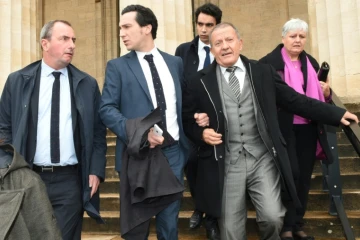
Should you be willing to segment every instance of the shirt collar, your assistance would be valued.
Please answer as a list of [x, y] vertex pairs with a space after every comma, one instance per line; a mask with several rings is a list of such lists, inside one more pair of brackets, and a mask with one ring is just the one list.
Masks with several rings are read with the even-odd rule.
[[210, 45], [206, 45], [205, 43], [200, 40], [200, 39], [199, 37], [198, 48], [200, 50], [201, 50], [205, 47], [203, 46], [208, 46], [210, 48], [212, 47]]
[[47, 65], [44, 61], [45, 60], [42, 60], [41, 67], [41, 76], [46, 77], [47, 77], [53, 73], [51, 72], [57, 71], [55, 72], [60, 72], [66, 76], [66, 77], [68, 76], [68, 72], [66, 67], [58, 70], [56, 70]]
[[[240, 56], [237, 61], [233, 66], [235, 66], [239, 68], [241, 72], [246, 72], [245, 66], [244, 65], [240, 58]], [[225, 74], [226, 72], [227, 67], [224, 67], [220, 66], [222, 74]]]
[[158, 50], [156, 46], [154, 46], [154, 47], [151, 51], [147, 52], [135, 51], [137, 55], [138, 59], [144, 59], [144, 56], [150, 54], [152, 54], [155, 59], [160, 56], [160, 52]]

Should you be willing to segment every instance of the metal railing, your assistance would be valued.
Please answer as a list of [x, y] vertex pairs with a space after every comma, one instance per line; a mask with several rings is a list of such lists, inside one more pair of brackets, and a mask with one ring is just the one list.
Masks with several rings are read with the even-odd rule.
[[[350, 224], [343, 205], [342, 196], [342, 186], [340, 172], [339, 160], [337, 142], [337, 136], [335, 131], [327, 131], [328, 141], [330, 147], [331, 147], [334, 160], [333, 164], [322, 164], [323, 182], [323, 190], [329, 191], [330, 201], [329, 214], [333, 216], [338, 216], [341, 222], [344, 232], [345, 238], [348, 240], [356, 240]], [[360, 157], [360, 128], [358, 124], [354, 122], [351, 122], [350, 126], [341, 125], [343, 131], [347, 137], [357, 153]], [[332, 92], [332, 104], [342, 108], [347, 109], [346, 108], [334, 92]]]

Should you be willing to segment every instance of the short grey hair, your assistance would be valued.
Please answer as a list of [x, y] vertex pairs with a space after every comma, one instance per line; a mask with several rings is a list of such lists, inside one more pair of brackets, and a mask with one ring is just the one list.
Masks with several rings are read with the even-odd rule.
[[237, 28], [231, 23], [227, 22], [222, 22], [224, 23], [220, 23], [215, 26], [212, 30], [209, 35], [209, 40], [211, 47], [212, 45], [211, 39], [212, 35], [212, 34], [215, 30], [227, 27], [231, 27], [235, 30], [237, 37], [240, 40], [241, 39], [240, 34]]
[[65, 24], [71, 27], [71, 25], [68, 21], [62, 20], [52, 20], [45, 24], [41, 30], [40, 35], [40, 40], [45, 39], [50, 39], [52, 35], [52, 31], [55, 24], [55, 23], [60, 22]]
[[288, 32], [291, 31], [298, 30], [302, 30], [306, 32], [307, 34], [308, 30], [308, 24], [304, 21], [298, 18], [293, 18], [291, 19], [285, 23], [282, 29], [282, 37], [285, 37]]

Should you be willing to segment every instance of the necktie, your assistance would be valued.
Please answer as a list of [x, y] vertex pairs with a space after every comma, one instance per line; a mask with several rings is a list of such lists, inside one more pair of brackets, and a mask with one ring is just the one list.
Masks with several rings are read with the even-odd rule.
[[239, 81], [235, 74], [236, 66], [234, 66], [226, 69], [226, 71], [230, 72], [229, 81], [229, 85], [238, 100], [239, 102], [240, 100], [240, 94], [241, 94], [240, 90], [240, 86]]
[[166, 116], [165, 112], [166, 108], [166, 103], [164, 94], [161, 81], [157, 70], [153, 60], [153, 55], [151, 54], [147, 55], [145, 55], [144, 58], [148, 63], [150, 67], [152, 78], [154, 86], [155, 93], [156, 97], [157, 105], [160, 109], [160, 110], [162, 117], [162, 125], [165, 130], [166, 128]]
[[203, 68], [208, 67], [206, 66], [210, 65], [210, 53], [209, 55], [210, 51], [210, 48], [208, 46], [204, 46], [204, 50], [206, 51], [206, 55], [204, 63]]
[[52, 74], [54, 75], [55, 79], [52, 90], [51, 114], [50, 131], [50, 140], [51, 162], [53, 163], [59, 163], [60, 161], [60, 153], [59, 126], [59, 122], [60, 100], [60, 77], [61, 73], [59, 72], [53, 72]]

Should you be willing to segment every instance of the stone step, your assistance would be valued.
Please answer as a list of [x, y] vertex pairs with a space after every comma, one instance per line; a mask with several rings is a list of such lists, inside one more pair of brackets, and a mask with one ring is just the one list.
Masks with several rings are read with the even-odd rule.
[[[328, 192], [312, 190], [309, 194], [308, 205], [307, 211], [328, 211], [330, 202], [330, 197]], [[120, 202], [118, 193], [99, 194], [101, 199], [100, 204], [100, 209], [103, 211], [120, 211]], [[360, 211], [360, 190], [343, 190], [343, 198], [344, 208], [347, 210]], [[194, 203], [189, 192], [184, 192], [183, 197], [181, 203], [181, 211], [190, 211], [194, 210]], [[252, 202], [248, 199], [247, 205], [249, 210], [255, 210]]]
[[[88, 233], [82, 234], [81, 240], [122, 240], [121, 236], [120, 235], [108, 234], [101, 234], [94, 232], [96, 233]], [[198, 234], [193, 233], [187, 234], [183, 232], [179, 235], [179, 239], [182, 240], [205, 240], [207, 239], [203, 233], [202, 231], [195, 231], [200, 233]], [[316, 237], [317, 240], [341, 240], [345, 239], [343, 237], [339, 238], [335, 238], [323, 237], [325, 238], [320, 237]], [[149, 235], [148, 240], [157, 240], [157, 235], [153, 233]], [[250, 236], [246, 239], [249, 240], [257, 240], [260, 239], [256, 236]], [[360, 240], [360, 238], [356, 238], [355, 240]]]
[[[344, 236], [343, 233], [342, 226], [339, 219], [334, 216], [330, 216], [326, 211], [310, 211], [312, 212], [307, 212], [304, 218], [305, 222], [305, 231], [310, 234], [317, 236], [315, 237], [332, 238], [340, 238]], [[118, 211], [107, 211], [100, 213], [106, 222], [106, 224], [99, 225], [85, 214], [84, 217], [83, 228], [83, 232], [104, 232], [108, 234], [119, 234], [119, 224], [120, 220]], [[192, 213], [191, 211], [182, 211], [179, 215], [179, 220], [178, 225], [179, 231], [179, 235], [186, 234], [190, 232], [188, 229], [189, 219]], [[348, 218], [356, 237], [360, 237], [360, 211], [347, 211]], [[248, 211], [247, 232], [249, 236], [256, 236], [257, 233], [256, 216], [254, 211]], [[151, 219], [151, 232], [154, 233], [154, 218]], [[193, 231], [194, 233], [204, 231], [202, 227], [197, 230]]]
[[[358, 172], [350, 172], [341, 175], [341, 178], [343, 189], [354, 189], [352, 190], [360, 189], [360, 173]], [[117, 193], [119, 189], [119, 181], [118, 177], [114, 178], [106, 178], [105, 182], [101, 183], [100, 188], [100, 192], [103, 193]], [[315, 173], [312, 175], [311, 188], [313, 190], [322, 190], [322, 178], [323, 178], [321, 173]], [[187, 181], [185, 178], [185, 187], [188, 188]]]
[[[344, 173], [351, 172], [359, 172], [360, 174], [360, 158], [358, 157], [341, 157], [339, 158], [340, 164], [340, 172], [346, 174]], [[115, 170], [115, 169], [114, 165], [109, 165], [114, 163], [109, 161], [111, 158], [114, 159], [114, 156], [108, 156], [108, 160], [106, 170], [106, 178], [118, 178], [118, 174]], [[317, 161], [315, 164], [313, 173], [322, 173], [320, 161]]]

